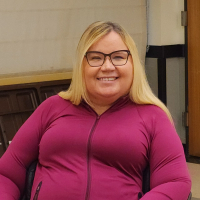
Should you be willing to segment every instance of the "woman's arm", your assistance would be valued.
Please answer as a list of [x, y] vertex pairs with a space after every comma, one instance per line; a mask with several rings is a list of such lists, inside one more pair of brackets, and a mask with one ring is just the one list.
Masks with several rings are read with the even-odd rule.
[[31, 162], [38, 158], [39, 146], [40, 140], [45, 130], [47, 125], [50, 118], [49, 111], [51, 107], [52, 103], [51, 104], [51, 99], [48, 99], [38, 107], [34, 113], [29, 117], [16, 134], [12, 141], [7, 150], [1, 158], [0, 161], [0, 199], [5, 200], [18, 200], [23, 192], [24, 188], [25, 181], [26, 171]]
[[148, 200], [152, 199], [157, 200], [175, 200], [179, 199], [182, 200], [186, 200], [189, 195], [191, 188], [191, 181], [186, 163], [185, 157], [181, 141], [173, 126], [163, 111], [156, 107], [154, 107], [154, 113], [153, 121], [147, 124], [147, 128], [151, 135], [151, 143], [149, 159], [150, 163], [150, 186], [151, 190], [147, 193], [140, 199], [144, 200]]

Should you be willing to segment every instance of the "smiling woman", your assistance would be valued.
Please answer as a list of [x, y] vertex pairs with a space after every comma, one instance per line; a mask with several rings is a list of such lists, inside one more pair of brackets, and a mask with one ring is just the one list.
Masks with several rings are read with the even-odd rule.
[[[112, 31], [104, 36], [96, 42], [90, 47], [86, 53], [87, 59], [84, 58], [83, 62], [84, 78], [88, 97], [90, 101], [93, 108], [99, 115], [106, 111], [117, 99], [128, 94], [132, 84], [133, 76], [133, 65], [131, 57], [128, 52], [127, 46], [124, 43], [119, 35], [116, 32]], [[97, 57], [97, 53], [93, 52], [100, 52], [102, 59], [98, 59], [101, 57]], [[91, 67], [91, 64], [95, 65], [93, 63], [98, 64], [97, 67]], [[91, 52], [96, 57], [92, 57]], [[119, 63], [121, 65], [114, 65]]]
[[[83, 100], [87, 102], [94, 109], [97, 107], [93, 105], [92, 99], [89, 98], [89, 94], [86, 87], [86, 81], [88, 82], [84, 76], [84, 72], [88, 65], [90, 65], [88, 70], [95, 71], [95, 69], [91, 69], [91, 63], [86, 63], [86, 60], [88, 60], [88, 53], [95, 51], [101, 52], [101, 55], [110, 54], [114, 51], [125, 50], [129, 52], [127, 59], [128, 65], [125, 62], [124, 66], [110, 65], [115, 70], [115, 74], [120, 69], [132, 64], [132, 81], [130, 89], [128, 92], [130, 99], [134, 102], [140, 104], [152, 104], [156, 105], [165, 111], [171, 121], [172, 121], [171, 115], [165, 105], [153, 94], [151, 89], [148, 84], [143, 66], [141, 64], [137, 49], [135, 43], [125, 29], [118, 24], [110, 22], [95, 22], [86, 29], [79, 42], [77, 49], [75, 62], [73, 70], [72, 84], [70, 86], [69, 90], [65, 92], [61, 92], [59, 95], [65, 99], [70, 100], [73, 104], [78, 105]], [[114, 96], [110, 103], [106, 97], [107, 102], [104, 110], [102, 107], [102, 111], [104, 111], [116, 100]], [[108, 55], [104, 56], [104, 60], [103, 65], [100, 70], [104, 70], [107, 65]], [[113, 59], [109, 56], [111, 61], [111, 65]], [[121, 70], [119, 71], [124, 71], [123, 73], [126, 73], [125, 70]], [[100, 41], [105, 42], [102, 45]], [[100, 99], [100, 103], [104, 104], [104, 100], [102, 103]]]
[[[15, 136], [6, 152], [0, 160], [0, 199], [9, 200], [19, 199], [20, 195], [24, 190], [26, 170], [32, 161], [38, 160], [31, 195], [31, 200], [55, 199], [64, 200], [68, 199], [73, 200], [100, 200], [104, 199], [109, 200], [142, 200], [157, 199], [168, 200], [187, 199], [191, 188], [191, 183], [181, 142], [176, 132], [168, 109], [153, 95], [146, 79], [145, 73], [140, 61], [135, 43], [129, 35], [120, 25], [110, 22], [95, 22], [89, 26], [83, 34], [78, 45], [72, 81], [69, 89], [49, 98], [41, 104], [20, 129]], [[142, 189], [144, 170], [150, 165], [150, 191], [144, 194]]]

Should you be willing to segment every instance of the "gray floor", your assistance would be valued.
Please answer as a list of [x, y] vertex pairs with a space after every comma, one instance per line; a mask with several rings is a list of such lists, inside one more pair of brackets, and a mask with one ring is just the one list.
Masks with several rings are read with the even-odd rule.
[[200, 200], [200, 164], [192, 163], [187, 163], [191, 177], [192, 181], [192, 186], [191, 190], [192, 194], [192, 200]]

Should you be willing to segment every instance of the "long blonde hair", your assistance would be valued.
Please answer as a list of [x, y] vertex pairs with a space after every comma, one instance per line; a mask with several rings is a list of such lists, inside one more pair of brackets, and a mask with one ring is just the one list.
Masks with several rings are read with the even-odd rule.
[[68, 90], [58, 93], [63, 98], [69, 100], [75, 105], [79, 105], [83, 99], [90, 104], [90, 101], [86, 91], [86, 88], [83, 76], [83, 65], [82, 67], [84, 56], [87, 51], [91, 46], [93, 44], [101, 38], [112, 31], [118, 33], [123, 41], [130, 51], [132, 57], [133, 63], [133, 70], [134, 72], [132, 85], [130, 89], [129, 95], [131, 100], [137, 104], [152, 104], [157, 106], [161, 108], [167, 115], [171, 121], [173, 121], [170, 113], [166, 106], [154, 95], [148, 83], [145, 72], [144, 68], [141, 63], [139, 58], [138, 51], [136, 47], [135, 43], [131, 37], [126, 31], [123, 27], [116, 23], [110, 22], [105, 22], [99, 21], [92, 24], [86, 29], [81, 38], [78, 44], [75, 58], [75, 62], [73, 70], [72, 81]]

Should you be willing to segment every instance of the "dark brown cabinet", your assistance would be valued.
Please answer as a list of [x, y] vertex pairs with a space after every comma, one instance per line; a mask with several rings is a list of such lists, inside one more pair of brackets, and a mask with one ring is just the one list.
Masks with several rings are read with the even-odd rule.
[[38, 83], [18, 85], [6, 86], [1, 86], [0, 89], [0, 158], [7, 148], [16, 133], [21, 126], [26, 120], [34, 111], [40, 103], [49, 97], [58, 93], [61, 91], [66, 90], [69, 86], [71, 80], [64, 80], [60, 81], [55, 81]]

